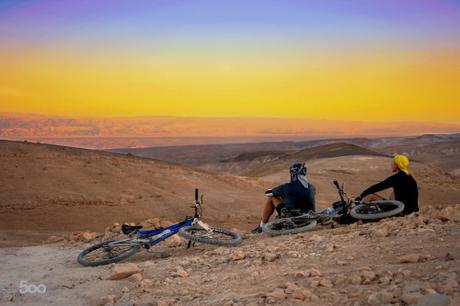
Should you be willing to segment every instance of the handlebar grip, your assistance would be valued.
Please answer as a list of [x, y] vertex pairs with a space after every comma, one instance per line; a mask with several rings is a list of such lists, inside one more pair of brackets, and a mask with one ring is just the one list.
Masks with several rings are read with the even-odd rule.
[[341, 189], [340, 188], [339, 184], [337, 180], [334, 180], [333, 182], [337, 189]]
[[195, 190], [195, 201], [198, 201], [198, 196], [199, 198], [198, 193], [199, 191], [197, 187]]

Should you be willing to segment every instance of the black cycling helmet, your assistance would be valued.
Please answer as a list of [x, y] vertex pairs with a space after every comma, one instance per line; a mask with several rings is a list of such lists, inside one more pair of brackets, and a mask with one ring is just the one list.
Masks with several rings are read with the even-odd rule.
[[303, 175], [304, 177], [307, 173], [307, 168], [305, 165], [305, 163], [297, 163], [299, 162], [295, 163], [290, 166], [290, 170], [291, 176]]

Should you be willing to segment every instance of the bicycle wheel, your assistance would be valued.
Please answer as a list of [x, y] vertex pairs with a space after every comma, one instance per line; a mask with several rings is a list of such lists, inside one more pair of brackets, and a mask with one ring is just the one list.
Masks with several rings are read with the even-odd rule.
[[126, 240], [121, 240], [119, 241], [114, 240], [110, 241], [106, 241], [92, 246], [86, 249], [78, 255], [78, 261], [81, 265], [86, 266], [94, 266], [105, 265], [121, 261], [131, 256], [139, 251], [140, 247], [139, 245], [133, 244]]
[[262, 228], [263, 232], [265, 232], [275, 236], [276, 235], [283, 235], [299, 233], [313, 229], [317, 225], [317, 221], [308, 217], [300, 216], [301, 217], [285, 218], [276, 219], [263, 225]]
[[186, 227], [182, 227], [179, 231], [179, 235], [184, 238], [188, 240], [207, 244], [227, 246], [232, 246], [240, 244], [242, 241], [242, 237], [237, 233], [224, 229], [218, 228], [214, 228], [210, 231], [207, 230], [198, 226], [188, 226]]
[[404, 205], [402, 202], [393, 200], [380, 200], [378, 201], [369, 202], [369, 204], [364, 204], [358, 205], [352, 209], [351, 209], [350, 213], [352, 217], [357, 219], [372, 220], [380, 219], [388, 217], [394, 216], [400, 213], [404, 210]]

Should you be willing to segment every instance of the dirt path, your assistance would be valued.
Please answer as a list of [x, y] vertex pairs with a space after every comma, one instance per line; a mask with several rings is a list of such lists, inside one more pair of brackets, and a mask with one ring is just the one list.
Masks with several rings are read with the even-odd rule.
[[[458, 283], [460, 276], [460, 223], [430, 218], [405, 217], [382, 221], [378, 223], [344, 226], [333, 229], [322, 227], [310, 232], [282, 237], [257, 236], [247, 235], [243, 244], [236, 248], [221, 248], [199, 245], [189, 251], [182, 247], [163, 247], [163, 253], [153, 254], [143, 252], [127, 261], [141, 268], [140, 279], [107, 280], [108, 276], [112, 274], [113, 266], [87, 268], [79, 266], [75, 259], [85, 245], [46, 245], [21, 248], [0, 248], [0, 305], [95, 305], [99, 304], [116, 305], [254, 305], [272, 304], [295, 305], [405, 305], [420, 302], [430, 294], [439, 293], [444, 295], [432, 295], [439, 305], [444, 297], [453, 305], [460, 305], [460, 290]], [[19, 294], [19, 284], [22, 279], [36, 285], [46, 284], [46, 294]]]

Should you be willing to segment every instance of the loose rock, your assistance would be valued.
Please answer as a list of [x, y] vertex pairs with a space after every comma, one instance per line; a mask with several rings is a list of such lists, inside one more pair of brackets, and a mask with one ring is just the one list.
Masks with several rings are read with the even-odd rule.
[[246, 258], [246, 254], [243, 250], [239, 249], [235, 251], [234, 251], [232, 255], [231, 256], [231, 260], [236, 261], [242, 260]]
[[419, 261], [420, 260], [420, 256], [416, 254], [408, 254], [410, 255], [406, 255], [399, 257], [398, 261], [400, 262], [398, 263], [415, 263]]
[[111, 274], [108, 279], [113, 280], [118, 280], [126, 278], [132, 275], [133, 274], [138, 273], [141, 271], [139, 267], [135, 264], [131, 263], [126, 263], [122, 264], [119, 264], [115, 265], [112, 269]]

